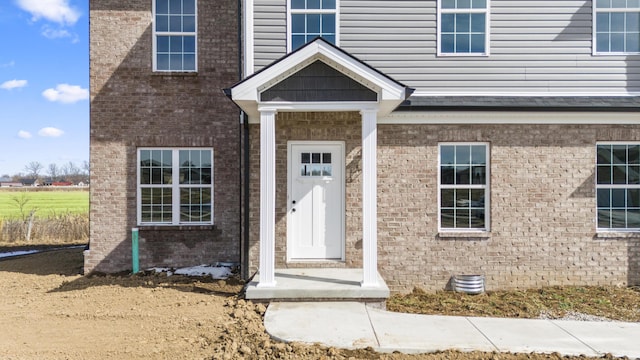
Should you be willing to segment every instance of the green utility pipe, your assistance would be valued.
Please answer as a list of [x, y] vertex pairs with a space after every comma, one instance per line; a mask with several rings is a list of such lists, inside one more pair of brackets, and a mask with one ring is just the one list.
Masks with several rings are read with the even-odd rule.
[[138, 228], [132, 228], [132, 262], [133, 274], [135, 274], [139, 272], [139, 233]]

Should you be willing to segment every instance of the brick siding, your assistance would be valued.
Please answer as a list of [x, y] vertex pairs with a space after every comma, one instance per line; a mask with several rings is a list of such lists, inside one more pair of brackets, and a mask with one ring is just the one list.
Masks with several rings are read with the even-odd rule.
[[[314, 266], [355, 268], [362, 267], [362, 246], [361, 187], [361, 130], [360, 115], [355, 113], [282, 113], [276, 114], [276, 196], [275, 259], [277, 268], [305, 267], [304, 263], [286, 263], [286, 240], [287, 178], [287, 142], [291, 140], [345, 141], [345, 195], [347, 199], [345, 204], [346, 228], [345, 241], [346, 245], [345, 262], [314, 263]], [[251, 188], [250, 193], [250, 258], [249, 268], [252, 273], [257, 270], [259, 254], [259, 237], [260, 173], [255, 170], [260, 168], [259, 125], [250, 125], [250, 136], [251, 172], [249, 180]]]
[[136, 227], [136, 159], [138, 147], [214, 147], [214, 226], [179, 228], [140, 227], [140, 264], [142, 268], [150, 266], [183, 266], [220, 261], [240, 262], [240, 130], [238, 109], [224, 95], [221, 89], [239, 81], [237, 1], [198, 1], [198, 74], [165, 74], [152, 72], [152, 0], [91, 0], [90, 5], [91, 165], [90, 250], [85, 257], [85, 271], [113, 272], [131, 269], [131, 228]]
[[[485, 274], [487, 289], [524, 288], [558, 285], [640, 285], [640, 236], [617, 234], [602, 236], [595, 232], [595, 145], [597, 141], [640, 141], [640, 129], [635, 126], [541, 125], [378, 125], [378, 242], [379, 270], [392, 291], [408, 291], [417, 286], [433, 291], [447, 288], [451, 276], [457, 274]], [[346, 144], [346, 263], [311, 264], [306, 266], [330, 266], [361, 267], [361, 214], [360, 115], [356, 113], [281, 113], [276, 116], [276, 180], [278, 192], [276, 196], [276, 268], [283, 268], [303, 265], [286, 263], [286, 140], [343, 140]], [[439, 142], [486, 142], [490, 144], [491, 232], [483, 237], [438, 233], [437, 180]], [[253, 171], [251, 178], [251, 244], [250, 269], [257, 269], [259, 250], [259, 172]], [[252, 169], [259, 169], [259, 125], [250, 128]]]

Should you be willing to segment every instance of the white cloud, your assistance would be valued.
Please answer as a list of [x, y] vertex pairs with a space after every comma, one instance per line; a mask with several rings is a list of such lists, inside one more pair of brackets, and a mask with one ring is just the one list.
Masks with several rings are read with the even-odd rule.
[[50, 127], [46, 127], [39, 130], [38, 135], [39, 135], [43, 137], [58, 137], [63, 135], [64, 131], [61, 130], [56, 128]]
[[32, 20], [37, 21], [42, 18], [63, 25], [72, 25], [76, 23], [80, 16], [80, 12], [69, 5], [69, 0], [16, 0], [18, 6], [32, 15]]
[[15, 88], [21, 88], [27, 86], [28, 82], [27, 80], [17, 80], [13, 79], [15, 80], [10, 80], [5, 82], [0, 85], [0, 88], [8, 90], [11, 90]]
[[15, 65], [15, 61], [11, 61], [7, 63], [4, 63], [0, 64], [0, 68], [14, 67], [13, 66]]
[[72, 38], [72, 43], [76, 43], [79, 42], [79, 38], [77, 34], [73, 33], [63, 29], [55, 29], [45, 24], [42, 29], [42, 35], [49, 39], [68, 38]]
[[51, 27], [45, 26], [43, 29], [42, 35], [50, 39], [62, 38], [66, 37], [70, 37], [71, 35], [67, 30], [61, 29], [60, 30], [52, 29]]
[[48, 100], [53, 102], [70, 103], [74, 103], [79, 101], [89, 99], [89, 93], [88, 89], [84, 89], [79, 86], [75, 85], [64, 84], [60, 84], [54, 89], [51, 88], [46, 90], [41, 94]]
[[18, 137], [25, 139], [28, 139], [32, 137], [32, 134], [30, 132], [22, 130], [21, 129], [18, 133]]

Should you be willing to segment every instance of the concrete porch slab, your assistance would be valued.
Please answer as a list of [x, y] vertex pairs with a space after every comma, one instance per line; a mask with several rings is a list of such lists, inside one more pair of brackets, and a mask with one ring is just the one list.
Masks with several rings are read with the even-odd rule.
[[378, 273], [379, 287], [362, 287], [363, 269], [323, 268], [301, 268], [299, 269], [275, 269], [276, 287], [257, 287], [261, 276], [257, 273], [246, 287], [245, 296], [246, 300], [269, 301], [276, 301], [281, 300], [292, 301], [345, 300], [369, 302], [384, 302], [389, 296], [390, 292], [383, 278]]

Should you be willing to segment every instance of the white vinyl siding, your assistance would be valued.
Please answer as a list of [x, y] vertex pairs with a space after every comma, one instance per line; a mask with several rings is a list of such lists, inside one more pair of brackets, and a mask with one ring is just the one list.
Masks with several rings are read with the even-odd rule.
[[[402, 0], [369, 2], [352, 0], [341, 0], [339, 11], [340, 47], [370, 65], [408, 86], [415, 88], [415, 95], [480, 94], [503, 95], [620, 95], [640, 93], [640, 60], [624, 55], [593, 56], [592, 2], [573, 0], [537, 1], [529, 0], [514, 1], [492, 0], [490, 6], [490, 56], [437, 56], [437, 1], [416, 1]], [[254, 49], [255, 69], [259, 70], [287, 54], [287, 0], [255, 0], [255, 44]]]

